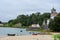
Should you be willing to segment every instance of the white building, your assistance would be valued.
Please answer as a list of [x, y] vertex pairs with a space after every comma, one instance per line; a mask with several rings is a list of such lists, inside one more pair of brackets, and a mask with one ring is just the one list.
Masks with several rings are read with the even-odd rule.
[[51, 19], [54, 19], [55, 15], [56, 17], [57, 15], [56, 9], [52, 8], [51, 10], [51, 14], [50, 19], [48, 19], [47, 18], [47, 22], [46, 24], [44, 19], [43, 23], [44, 27], [46, 29], [48, 29], [48, 27], [50, 20]]
[[40, 25], [38, 24], [32, 24], [31, 27], [34, 28], [40, 28]]

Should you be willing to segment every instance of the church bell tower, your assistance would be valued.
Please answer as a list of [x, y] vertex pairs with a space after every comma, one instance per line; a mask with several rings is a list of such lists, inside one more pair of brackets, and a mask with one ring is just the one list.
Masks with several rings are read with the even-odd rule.
[[57, 16], [57, 13], [55, 8], [52, 8], [51, 11], [51, 19], [54, 19], [55, 16]]

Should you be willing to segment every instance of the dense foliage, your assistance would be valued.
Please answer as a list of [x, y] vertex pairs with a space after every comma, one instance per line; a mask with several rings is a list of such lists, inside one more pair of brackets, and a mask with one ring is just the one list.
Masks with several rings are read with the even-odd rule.
[[31, 25], [32, 24], [38, 24], [42, 25], [42, 24], [45, 19], [49, 19], [50, 17], [50, 13], [44, 13], [42, 14], [39, 12], [35, 13], [30, 14], [32, 15], [18, 15], [16, 19], [12, 20], [11, 19], [8, 23], [10, 27], [11, 26], [15, 24], [20, 23], [23, 25], [21, 26], [26, 26], [27, 27]]
[[59, 32], [60, 32], [60, 13], [53, 19], [55, 20], [51, 20], [49, 26], [49, 27], [52, 31]]

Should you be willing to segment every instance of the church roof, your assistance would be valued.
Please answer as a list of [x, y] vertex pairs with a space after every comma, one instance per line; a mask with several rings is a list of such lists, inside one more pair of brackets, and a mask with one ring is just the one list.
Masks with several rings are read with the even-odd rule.
[[52, 11], [56, 11], [56, 9], [54, 8], [52, 8]]

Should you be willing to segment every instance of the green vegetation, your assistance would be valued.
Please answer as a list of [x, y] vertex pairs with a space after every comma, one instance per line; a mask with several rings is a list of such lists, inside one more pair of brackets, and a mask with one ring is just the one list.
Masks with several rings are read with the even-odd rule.
[[39, 12], [35, 13], [30, 14], [32, 15], [18, 15], [16, 19], [10, 20], [8, 21], [8, 25], [12, 27], [13, 27], [13, 25], [20, 23], [22, 25], [20, 27], [24, 28], [28, 28], [30, 25], [35, 24], [39, 24], [41, 26], [44, 20], [51, 18], [50, 17], [50, 13], [44, 13], [42, 14]]
[[52, 31], [59, 32], [60, 32], [60, 13], [53, 19], [55, 20], [51, 20], [49, 26], [49, 27]]
[[0, 27], [8, 27], [7, 23], [5, 22], [0, 21]]
[[54, 40], [60, 40], [60, 34], [56, 34], [58, 35], [54, 35]]

